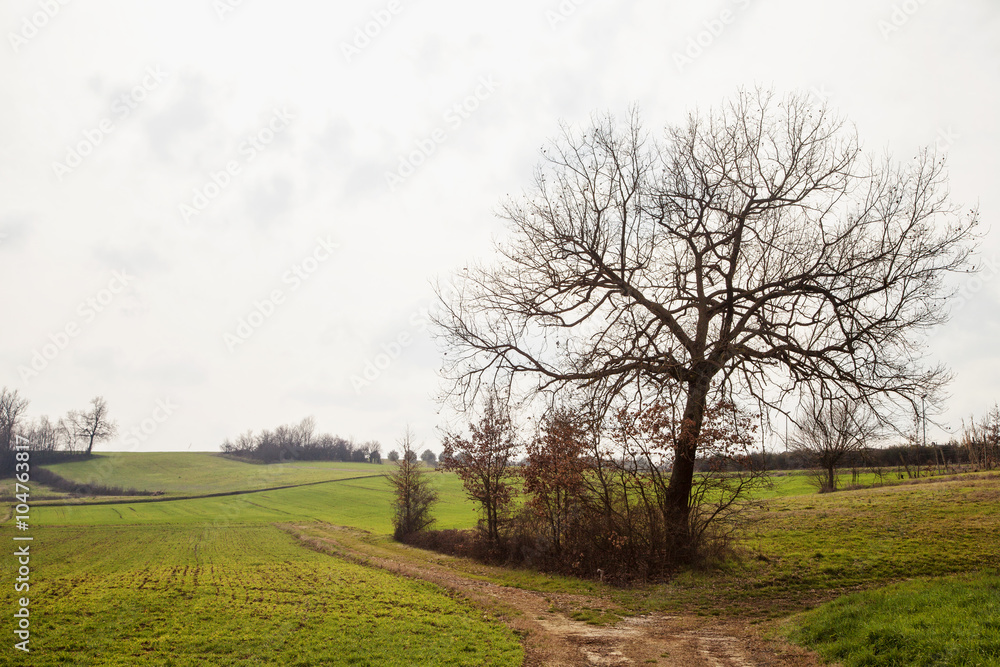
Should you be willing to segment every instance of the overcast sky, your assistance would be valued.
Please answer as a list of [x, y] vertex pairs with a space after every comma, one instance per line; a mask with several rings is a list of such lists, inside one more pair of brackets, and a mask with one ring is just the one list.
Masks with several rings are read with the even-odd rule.
[[908, 160], [921, 145], [947, 150], [954, 199], [982, 209], [984, 273], [964, 280], [952, 323], [933, 336], [932, 353], [956, 372], [945, 422], [983, 411], [1000, 397], [999, 224], [1000, 5], [994, 0], [899, 0], [677, 2], [588, 0], [516, 0], [504, 3], [411, 0], [336, 3], [313, 0], [174, 0], [168, 3], [100, 0], [7, 0], [0, 11], [0, 90], [0, 279], [3, 283], [0, 383], [30, 398], [29, 417], [61, 415], [103, 394], [124, 434], [102, 449], [215, 450], [226, 436], [315, 416], [321, 430], [392, 446], [408, 422], [424, 442], [435, 445], [440, 359], [424, 322], [434, 303], [430, 282], [489, 255], [505, 228], [494, 214], [500, 200], [527, 187], [542, 144], [557, 133], [559, 121], [585, 125], [593, 113], [639, 107], [650, 130], [683, 120], [688, 111], [717, 104], [742, 86], [771, 85], [778, 93], [807, 89], [853, 121], [866, 148]]

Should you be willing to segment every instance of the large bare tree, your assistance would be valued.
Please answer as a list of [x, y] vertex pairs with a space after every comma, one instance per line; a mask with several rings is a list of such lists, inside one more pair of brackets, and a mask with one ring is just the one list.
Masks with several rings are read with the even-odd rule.
[[949, 200], [943, 159], [926, 151], [904, 164], [865, 155], [851, 126], [800, 94], [779, 99], [766, 90], [743, 91], [714, 111], [692, 114], [685, 125], [667, 128], [660, 141], [647, 136], [635, 111], [622, 126], [606, 116], [582, 133], [568, 129], [547, 148], [531, 189], [502, 208], [511, 230], [495, 264], [469, 268], [461, 290], [444, 301], [437, 323], [449, 347], [445, 372], [460, 406], [468, 405], [482, 384], [512, 386], [534, 393], [583, 386], [602, 407], [618, 398], [673, 388], [684, 392], [683, 431], [676, 443], [668, 493], [669, 523], [686, 531], [698, 439], [710, 393], [721, 390], [748, 393], [767, 405], [777, 405], [775, 396], [806, 383], [864, 402], [892, 401], [906, 406], [947, 379], [942, 367], [926, 367], [920, 345], [924, 332], [946, 319], [945, 274], [966, 269], [978, 213], [961, 210]]

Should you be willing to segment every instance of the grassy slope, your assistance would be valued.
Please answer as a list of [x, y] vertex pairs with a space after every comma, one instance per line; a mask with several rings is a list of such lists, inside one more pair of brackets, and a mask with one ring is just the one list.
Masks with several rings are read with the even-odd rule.
[[[108, 505], [66, 506], [40, 506], [34, 509], [36, 521], [43, 525], [83, 525], [184, 524], [218, 528], [224, 525], [303, 520], [317, 520], [382, 533], [392, 533], [391, 493], [386, 480], [376, 477], [226, 497], [173, 500], [151, 503], [125, 503]], [[435, 510], [438, 528], [468, 527], [475, 524], [476, 517], [473, 505], [464, 497], [459, 479], [453, 474], [434, 474], [432, 478], [440, 494], [440, 501]]]
[[[454, 665], [519, 665], [523, 657], [517, 639], [504, 626], [435, 587], [312, 552], [272, 526], [230, 526], [224, 531], [201, 531], [190, 525], [36, 529], [32, 545], [34, 576], [31, 592], [32, 664], [173, 665], [346, 664], [379, 665], [447, 664]], [[11, 581], [13, 558], [2, 558], [0, 564], [4, 581]], [[4, 586], [0, 596], [4, 609], [13, 609], [11, 586]], [[0, 632], [12, 637], [12, 617], [5, 613]]]
[[1000, 575], [979, 574], [931, 580], [916, 580], [842, 597], [815, 610], [796, 617], [787, 630], [791, 639], [814, 648], [826, 659], [839, 661], [846, 667], [858, 667], [872, 665], [908, 665], [917, 666], [956, 665], [981, 666], [1000, 665]]
[[720, 571], [683, 573], [667, 586], [657, 588], [643, 603], [658, 608], [693, 608], [707, 614], [727, 614], [777, 618], [829, 600], [837, 596], [913, 577], [945, 575], [1000, 567], [1000, 479], [974, 478], [771, 499], [753, 516], [742, 542], [743, 558], [737, 563], [730, 563]]
[[67, 479], [79, 482], [163, 492], [174, 495], [194, 495], [251, 489], [257, 489], [367, 475], [379, 474], [384, 471], [384, 466], [361, 463], [315, 462], [295, 462], [278, 464], [260, 465], [231, 460], [212, 453], [141, 453], [114, 452], [96, 455], [89, 460], [44, 466]]

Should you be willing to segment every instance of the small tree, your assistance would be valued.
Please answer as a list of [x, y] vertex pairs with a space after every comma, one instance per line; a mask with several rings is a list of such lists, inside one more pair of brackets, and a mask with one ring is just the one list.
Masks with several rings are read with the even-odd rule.
[[868, 440], [877, 436], [879, 427], [875, 415], [864, 405], [847, 398], [812, 397], [802, 406], [794, 434], [790, 438], [789, 447], [802, 455], [818, 473], [818, 483], [821, 492], [831, 492], [837, 489], [836, 469], [849, 455], [862, 451]]
[[437, 456], [433, 451], [429, 449], [425, 449], [420, 457], [423, 462], [429, 467], [436, 467], [437, 463]]
[[99, 396], [91, 400], [91, 409], [87, 411], [72, 411], [68, 414], [66, 419], [75, 435], [88, 443], [86, 452], [88, 456], [92, 453], [92, 449], [95, 442], [105, 441], [117, 435], [117, 423], [109, 418], [109, 409], [106, 401], [103, 397]]
[[584, 478], [588, 465], [584, 456], [587, 428], [583, 420], [568, 409], [556, 409], [549, 413], [543, 420], [539, 434], [527, 446], [527, 459], [522, 471], [525, 491], [530, 497], [528, 507], [545, 523], [553, 551], [557, 554], [561, 553], [565, 535], [569, 528], [574, 503], [578, 502], [584, 488]]
[[398, 452], [395, 450], [391, 450], [388, 454], [388, 460], [393, 463], [398, 462], [400, 458]]
[[494, 546], [499, 544], [501, 524], [508, 514], [514, 495], [513, 480], [516, 474], [513, 466], [518, 445], [515, 430], [508, 411], [494, 392], [487, 392], [483, 407], [482, 415], [477, 423], [470, 423], [471, 438], [467, 438], [453, 433], [447, 433], [440, 461], [441, 469], [455, 471], [461, 479], [467, 495], [480, 505], [488, 542]]
[[42, 415], [36, 420], [29, 422], [24, 430], [25, 436], [30, 443], [30, 448], [35, 451], [43, 451], [50, 452], [55, 451], [59, 448], [61, 437], [56, 424], [52, 423], [48, 416]]
[[367, 461], [372, 464], [382, 464], [381, 452], [382, 446], [378, 441], [372, 440], [367, 442], [363, 445], [363, 449], [366, 453]]
[[408, 427], [399, 443], [404, 455], [385, 475], [395, 491], [394, 539], [400, 540], [411, 534], [424, 530], [434, 522], [430, 512], [432, 506], [437, 500], [437, 493], [431, 487], [428, 472], [419, 465], [413, 449], [413, 437], [411, 431]]

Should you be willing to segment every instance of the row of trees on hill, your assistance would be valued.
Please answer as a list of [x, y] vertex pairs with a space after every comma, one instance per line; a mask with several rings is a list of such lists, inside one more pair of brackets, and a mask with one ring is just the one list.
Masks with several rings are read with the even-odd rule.
[[221, 446], [222, 452], [229, 456], [269, 463], [293, 460], [315, 460], [353, 462], [382, 463], [381, 444], [373, 440], [358, 444], [352, 440], [325, 433], [316, 434], [315, 418], [307, 417], [297, 424], [283, 425], [255, 433], [250, 429], [233, 440], [227, 439]]
[[66, 415], [56, 420], [44, 415], [29, 420], [27, 412], [30, 401], [17, 390], [1, 387], [0, 392], [0, 473], [6, 474], [13, 470], [14, 448], [17, 444], [27, 445], [29, 451], [47, 454], [52, 461], [57, 453], [90, 455], [95, 444], [111, 439], [117, 435], [118, 425], [110, 416], [110, 411], [106, 400], [99, 396], [92, 399], [88, 409], [68, 411]]
[[[400, 441], [400, 446], [403, 452], [403, 456], [406, 461], [415, 462], [418, 458], [416, 452], [412, 447], [412, 434], [407, 430], [407, 437]], [[437, 467], [437, 456], [433, 450], [426, 449], [420, 454], [419, 459], [432, 468]], [[389, 461], [394, 462], [400, 461], [400, 453], [394, 449], [390, 451], [387, 457]]]

